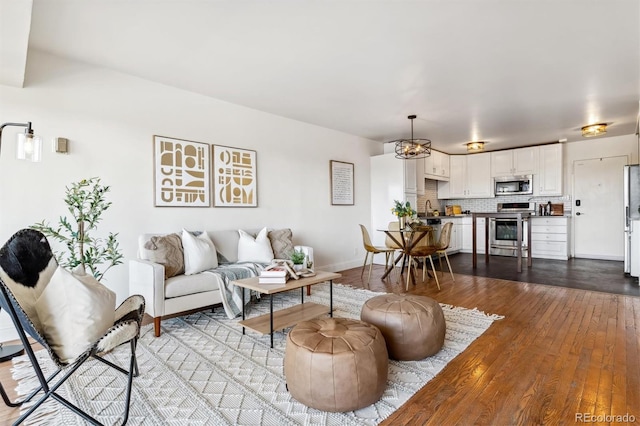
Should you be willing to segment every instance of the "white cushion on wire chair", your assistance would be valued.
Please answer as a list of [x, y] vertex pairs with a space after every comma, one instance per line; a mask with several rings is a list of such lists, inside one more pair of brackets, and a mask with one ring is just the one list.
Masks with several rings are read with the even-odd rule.
[[116, 294], [100, 283], [91, 274], [76, 275], [59, 266], [51, 278], [49, 283], [36, 302], [36, 310], [43, 328], [43, 334], [49, 344], [63, 363], [69, 363], [95, 343], [100, 338], [114, 325]]

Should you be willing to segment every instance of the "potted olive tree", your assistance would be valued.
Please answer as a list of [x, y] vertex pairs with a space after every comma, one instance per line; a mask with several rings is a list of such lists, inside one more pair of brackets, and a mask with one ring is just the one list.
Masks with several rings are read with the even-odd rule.
[[92, 274], [99, 282], [110, 268], [122, 263], [123, 256], [120, 251], [117, 239], [117, 234], [109, 233], [106, 239], [98, 238], [92, 236], [102, 218], [102, 214], [111, 206], [111, 202], [107, 202], [105, 197], [111, 187], [101, 185], [100, 178], [95, 177], [88, 179], [84, 179], [67, 187], [64, 200], [72, 216], [72, 220], [60, 216], [58, 225], [54, 227], [44, 220], [31, 227], [41, 232], [46, 236], [63, 244], [67, 249], [66, 253], [55, 253], [59, 264], [70, 269], [81, 268], [84, 272]]

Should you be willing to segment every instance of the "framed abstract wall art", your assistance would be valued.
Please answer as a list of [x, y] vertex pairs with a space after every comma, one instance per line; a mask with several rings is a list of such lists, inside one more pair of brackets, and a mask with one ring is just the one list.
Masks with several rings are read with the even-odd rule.
[[256, 151], [217, 145], [212, 145], [213, 168], [213, 198], [215, 207], [257, 207], [257, 156]]
[[354, 205], [354, 164], [352, 163], [330, 160], [330, 174], [331, 196], [331, 205]]
[[209, 207], [211, 203], [211, 183], [209, 151], [209, 144], [189, 141], [154, 135], [154, 198], [155, 206], [162, 207]]

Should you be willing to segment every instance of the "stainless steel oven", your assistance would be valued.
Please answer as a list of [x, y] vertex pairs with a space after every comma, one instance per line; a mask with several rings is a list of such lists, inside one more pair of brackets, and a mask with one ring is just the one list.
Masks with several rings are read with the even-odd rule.
[[[517, 244], [517, 219], [515, 214], [513, 218], [490, 218], [490, 255], [516, 256]], [[504, 213], [509, 212], [518, 213], [518, 212], [535, 214], [535, 203], [498, 203], [498, 212]], [[527, 229], [529, 222], [527, 218], [523, 218], [522, 243], [522, 253], [523, 257], [527, 255], [528, 246], [527, 235]]]

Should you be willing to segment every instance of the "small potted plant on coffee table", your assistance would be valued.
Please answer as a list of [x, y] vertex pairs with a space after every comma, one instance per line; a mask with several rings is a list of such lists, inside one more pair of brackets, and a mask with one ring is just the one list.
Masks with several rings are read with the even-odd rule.
[[305, 265], [305, 260], [306, 256], [304, 252], [301, 250], [294, 250], [291, 256], [291, 261], [293, 262], [295, 271], [298, 272], [304, 269]]

